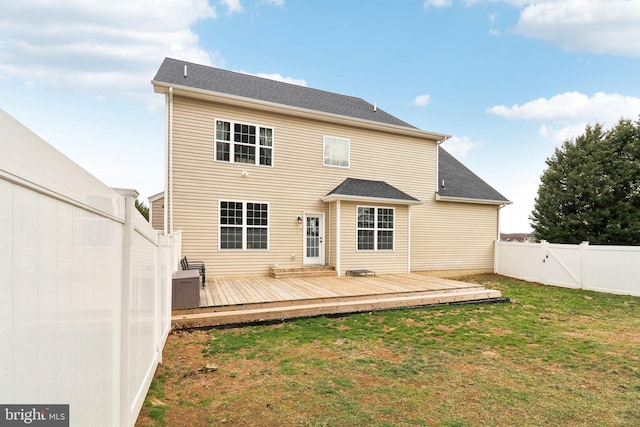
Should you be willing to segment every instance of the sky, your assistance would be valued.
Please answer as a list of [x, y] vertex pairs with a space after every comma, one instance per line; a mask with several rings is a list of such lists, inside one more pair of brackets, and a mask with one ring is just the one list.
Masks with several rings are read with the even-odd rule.
[[135, 188], [143, 201], [163, 190], [165, 133], [164, 97], [153, 92], [151, 81], [165, 56], [362, 98], [422, 130], [452, 135], [442, 146], [514, 203], [501, 209], [500, 232], [531, 232], [529, 219], [546, 161], [562, 143], [583, 133], [586, 125], [599, 123], [610, 129], [622, 118], [640, 119], [640, 0], [367, 0], [135, 0], [23, 0], [0, 2], [0, 107], [110, 187]]

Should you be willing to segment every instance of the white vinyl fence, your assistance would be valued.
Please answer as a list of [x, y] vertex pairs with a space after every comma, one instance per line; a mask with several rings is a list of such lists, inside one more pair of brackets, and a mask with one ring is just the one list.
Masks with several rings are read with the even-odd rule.
[[539, 243], [524, 243], [495, 241], [494, 271], [498, 274], [544, 284], [628, 295], [640, 296], [640, 246], [603, 246], [589, 245], [587, 241], [579, 245], [554, 244], [543, 241]]
[[132, 190], [113, 190], [96, 179], [0, 109], [0, 405], [69, 404], [70, 426], [133, 426], [141, 408], [170, 329], [171, 276], [178, 261], [175, 254], [179, 252], [180, 236], [163, 236], [152, 228], [133, 205], [138, 193]]

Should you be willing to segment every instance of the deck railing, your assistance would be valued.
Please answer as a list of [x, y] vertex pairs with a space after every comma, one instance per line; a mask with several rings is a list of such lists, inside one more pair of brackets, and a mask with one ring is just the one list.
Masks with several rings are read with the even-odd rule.
[[134, 206], [137, 191], [111, 189], [71, 161], [0, 109], [0, 338], [0, 405], [69, 404], [70, 426], [133, 426], [141, 408], [170, 329], [171, 275], [178, 263], [180, 236], [165, 236], [151, 227]]

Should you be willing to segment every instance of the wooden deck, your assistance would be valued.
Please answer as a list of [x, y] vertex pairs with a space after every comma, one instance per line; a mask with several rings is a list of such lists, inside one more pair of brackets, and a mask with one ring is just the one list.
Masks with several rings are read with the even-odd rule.
[[206, 286], [200, 290], [201, 307], [173, 310], [172, 322], [174, 326], [184, 327], [195, 326], [213, 326], [248, 323], [332, 314], [368, 311], [439, 304], [502, 300], [501, 292], [475, 284], [417, 274], [384, 274], [376, 276], [334, 277], [312, 277], [277, 279], [265, 276], [230, 276], [208, 277]]

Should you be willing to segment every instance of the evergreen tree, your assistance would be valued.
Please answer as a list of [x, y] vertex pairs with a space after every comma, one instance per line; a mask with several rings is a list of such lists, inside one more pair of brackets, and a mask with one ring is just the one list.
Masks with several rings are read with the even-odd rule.
[[615, 127], [604, 131], [601, 125], [587, 126], [584, 133], [573, 140], [565, 141], [546, 162], [548, 167], [542, 176], [533, 212], [530, 217], [537, 238], [555, 243], [578, 243], [585, 240], [593, 244], [640, 245], [640, 121], [634, 122], [622, 118]]
[[135, 206], [137, 209], [143, 216], [148, 222], [149, 220], [149, 208], [142, 202], [136, 199], [135, 202]]

